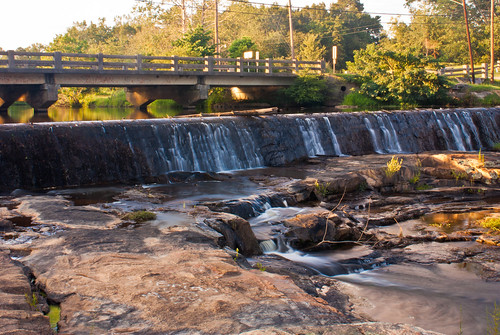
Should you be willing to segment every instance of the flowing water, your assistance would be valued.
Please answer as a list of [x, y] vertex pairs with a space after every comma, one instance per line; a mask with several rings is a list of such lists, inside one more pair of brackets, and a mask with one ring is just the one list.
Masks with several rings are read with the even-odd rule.
[[[43, 123], [39, 125], [3, 125], [0, 134], [0, 152], [7, 152], [0, 161], [2, 192], [22, 187], [30, 189], [90, 185], [102, 183], [140, 183], [178, 171], [214, 171], [243, 170], [282, 165], [302, 158], [324, 155], [332, 156], [361, 155], [375, 153], [409, 153], [433, 150], [451, 150], [472, 151], [491, 146], [500, 140], [497, 121], [500, 109], [475, 109], [460, 111], [412, 111], [396, 113], [344, 113], [237, 118], [185, 119], [58, 123]], [[245, 197], [251, 209], [251, 223], [258, 237], [266, 241], [266, 250], [308, 267], [320, 274], [337, 278], [360, 299], [359, 312], [379, 321], [406, 322], [450, 334], [457, 334], [461, 327], [465, 334], [481, 334], [486, 332], [487, 308], [492, 309], [495, 302], [500, 301], [500, 284], [484, 282], [472, 271], [470, 265], [443, 264], [425, 265], [404, 263], [391, 265], [373, 259], [371, 269], [352, 261], [369, 257], [369, 249], [356, 247], [316, 254], [295, 251], [280, 242], [279, 236], [283, 231], [280, 220], [317, 209], [288, 207], [286, 201], [276, 201], [263, 195], [263, 189], [244, 174], [235, 173], [233, 178], [224, 181], [150, 184], [143, 187], [164, 196], [164, 203], [147, 205], [153, 210], [165, 207], [172, 210], [206, 201], [230, 200]], [[53, 192], [70, 198], [78, 205], [103, 202], [124, 210], [143, 208], [145, 204], [132, 198], [115, 199], [123, 190], [119, 187], [101, 191], [97, 188]], [[90, 114], [67, 117], [73, 120], [106, 120], [137, 119], [146, 117], [129, 110], [96, 118]], [[160, 228], [188, 223], [186, 216], [172, 211], [160, 214], [154, 224]], [[34, 118], [42, 116], [20, 111], [13, 113], [2, 115], [0, 122], [35, 122]], [[50, 114], [43, 121], [53, 121]], [[47, 166], [36, 164], [43, 159]], [[438, 225], [433, 217], [431, 224]]]

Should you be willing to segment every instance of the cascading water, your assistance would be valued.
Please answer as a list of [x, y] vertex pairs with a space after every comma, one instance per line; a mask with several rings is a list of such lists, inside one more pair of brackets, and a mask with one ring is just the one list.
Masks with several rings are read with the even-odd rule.
[[1, 125], [0, 130], [0, 189], [61, 187], [118, 182], [153, 182], [157, 178], [173, 171], [221, 171], [249, 169], [267, 166], [279, 166], [302, 158], [320, 155], [361, 155], [373, 153], [408, 153], [435, 150], [459, 150], [468, 151], [490, 148], [499, 141], [500, 108], [459, 110], [457, 111], [409, 111], [386, 113], [340, 113], [254, 117], [233, 117], [190, 119], [125, 120], [121, 121], [25, 124]]

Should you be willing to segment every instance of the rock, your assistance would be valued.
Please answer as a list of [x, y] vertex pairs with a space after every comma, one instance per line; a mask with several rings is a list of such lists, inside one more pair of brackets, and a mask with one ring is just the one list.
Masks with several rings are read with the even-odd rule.
[[324, 241], [351, 241], [356, 239], [359, 235], [358, 229], [348, 223], [337, 215], [325, 210], [324, 212], [299, 215], [291, 219], [286, 220], [282, 223], [289, 229], [285, 235], [292, 247], [298, 249], [307, 249], [309, 250], [317, 248], [333, 248], [332, 244], [319, 244]]
[[[40, 296], [37, 292], [32, 291], [29, 280], [25, 274], [21, 266], [17, 263], [13, 262], [5, 252], [0, 250], [0, 267], [2, 270], [0, 273], [0, 282], [2, 283], [0, 289], [0, 334], [46, 335], [52, 335], [53, 333], [50, 327], [49, 320], [40, 310], [44, 308], [42, 304], [37, 309], [37, 303]], [[38, 300], [32, 299], [34, 293]]]
[[204, 221], [207, 225], [224, 235], [225, 242], [224, 244], [234, 250], [238, 249], [240, 253], [246, 256], [261, 255], [262, 251], [256, 238], [254, 233], [251, 228], [249, 222], [238, 216], [226, 213], [219, 213], [213, 218], [209, 218]]

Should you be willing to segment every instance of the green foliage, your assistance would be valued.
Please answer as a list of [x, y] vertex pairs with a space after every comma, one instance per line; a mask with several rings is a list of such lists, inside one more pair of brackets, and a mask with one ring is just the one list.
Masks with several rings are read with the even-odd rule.
[[257, 51], [257, 47], [250, 37], [244, 37], [236, 40], [229, 46], [228, 50], [229, 56], [230, 58], [234, 58], [243, 57], [244, 52], [249, 51]]
[[140, 223], [152, 220], [155, 220], [157, 216], [156, 214], [148, 211], [134, 211], [136, 212], [132, 212], [128, 213], [121, 218], [124, 220], [129, 220], [133, 221], [137, 223]]
[[227, 103], [232, 101], [232, 95], [230, 89], [226, 88], [217, 87], [210, 90], [208, 98], [206, 102], [207, 109], [211, 112], [211, 107], [216, 104], [220, 104]]
[[33, 292], [31, 296], [27, 293], [25, 293], [25, 297], [26, 301], [30, 306], [30, 307], [35, 308], [38, 304], [38, 298], [35, 292]]
[[358, 92], [351, 92], [345, 96], [343, 101], [343, 105], [351, 106], [364, 107], [370, 107], [372, 108], [377, 107], [381, 105], [380, 102], [372, 98], [362, 94]]
[[418, 185], [416, 188], [416, 190], [422, 191], [434, 188], [430, 185], [426, 184], [421, 184], [423, 185]]
[[492, 149], [495, 151], [500, 151], [500, 143], [496, 143], [494, 144]]
[[297, 77], [292, 85], [286, 89], [284, 91], [285, 96], [290, 99], [296, 104], [300, 106], [308, 106], [321, 105], [324, 101], [326, 97], [327, 84], [326, 79], [319, 75], [308, 73], [302, 73]]
[[405, 106], [425, 106], [443, 103], [447, 100], [447, 82], [445, 78], [426, 70], [436, 67], [429, 59], [406, 52], [398, 52], [386, 50], [373, 44], [364, 49], [355, 51], [354, 62], [348, 63], [348, 71], [363, 78], [359, 93], [373, 99], [389, 104], [397, 104]]
[[496, 93], [492, 93], [490, 94], [489, 94], [484, 98], [480, 100], [480, 104], [484, 106], [495, 106], [500, 105], [500, 95], [499, 97]]
[[319, 183], [318, 180], [316, 180], [314, 185], [315, 189], [320, 195], [324, 197], [328, 195], [330, 193], [329, 189], [330, 183]]
[[126, 96], [126, 92], [122, 89], [117, 90], [111, 91], [111, 95], [105, 97], [97, 95], [98, 96], [87, 96], [84, 100], [83, 105], [91, 107], [128, 107], [132, 105], [127, 101]]
[[390, 178], [396, 174], [398, 172], [399, 172], [402, 166], [403, 159], [400, 160], [394, 155], [386, 164], [385, 172], [386, 176]]
[[258, 269], [263, 272], [266, 271], [266, 267], [263, 266], [262, 263], [259, 262], [255, 264]]
[[456, 182], [460, 181], [458, 180], [463, 180], [467, 179], [468, 175], [466, 172], [462, 171], [460, 171], [452, 170], [451, 173], [454, 178], [455, 178]]
[[490, 229], [496, 231], [500, 231], [500, 217], [489, 217], [484, 219], [479, 222], [482, 227]]
[[187, 54], [187, 56], [199, 57], [212, 56], [215, 54], [215, 46], [212, 42], [211, 32], [205, 30], [201, 25], [193, 29], [192, 29], [181, 38], [177, 40], [172, 44], [180, 49], [178, 49], [182, 54], [183, 49]]
[[305, 38], [302, 43], [299, 49], [299, 59], [306, 61], [314, 61], [321, 60], [326, 51], [326, 47], [322, 46], [319, 41], [319, 35], [312, 33], [307, 33]]

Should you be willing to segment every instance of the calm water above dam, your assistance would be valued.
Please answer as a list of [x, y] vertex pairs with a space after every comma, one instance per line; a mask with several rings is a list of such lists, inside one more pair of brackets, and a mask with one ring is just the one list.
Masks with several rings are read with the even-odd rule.
[[148, 114], [130, 107], [104, 108], [78, 108], [56, 107], [51, 107], [47, 113], [34, 113], [34, 109], [27, 106], [18, 105], [10, 107], [8, 113], [0, 113], [0, 123], [18, 123], [41, 122], [58, 122], [81, 121], [99, 121], [110, 120], [160, 118], [176, 116], [182, 113], [193, 113], [193, 111], [183, 111], [182, 108], [176, 109], [159, 109], [151, 108]]

